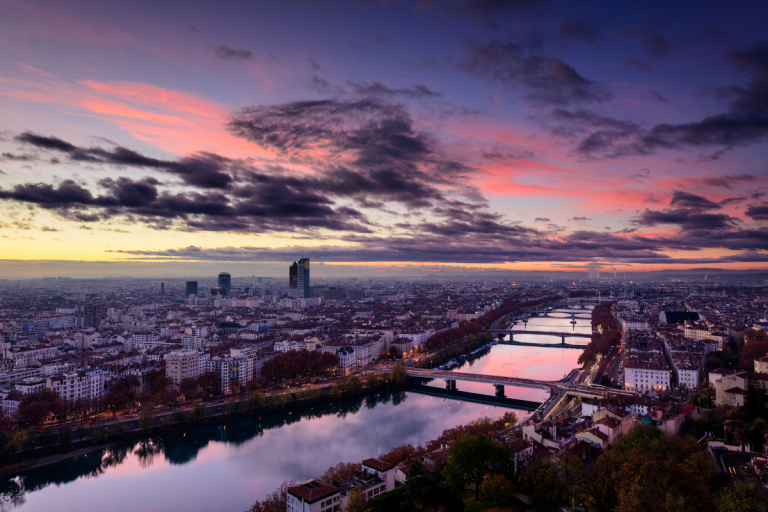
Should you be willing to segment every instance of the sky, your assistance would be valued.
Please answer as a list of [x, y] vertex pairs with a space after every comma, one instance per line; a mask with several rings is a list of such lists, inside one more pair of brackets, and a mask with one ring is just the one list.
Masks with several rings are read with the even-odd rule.
[[701, 267], [736, 269], [768, 268], [768, 43], [764, 28], [768, 5], [761, 2], [604, 2], [537, 0], [303, 1], [0, 1], [0, 275], [74, 273], [100, 268], [132, 273], [233, 267], [247, 274], [276, 270], [306, 254], [322, 273], [341, 268], [394, 273], [403, 268], [440, 271], [616, 269], [620, 272]]

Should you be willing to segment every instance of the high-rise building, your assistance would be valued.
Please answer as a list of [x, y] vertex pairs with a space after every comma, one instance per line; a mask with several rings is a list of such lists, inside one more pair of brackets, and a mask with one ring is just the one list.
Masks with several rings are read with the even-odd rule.
[[187, 281], [186, 284], [186, 295], [187, 297], [191, 295], [197, 295], [198, 291], [198, 282], [196, 281]]
[[161, 295], [164, 295], [164, 283], [161, 283]]
[[187, 349], [182, 350], [176, 350], [169, 353], [166, 357], [166, 376], [174, 385], [179, 385], [183, 379], [187, 378], [196, 379], [200, 374], [200, 355], [197, 350]]
[[102, 320], [106, 318], [106, 307], [102, 305], [86, 304], [80, 304], [75, 306], [75, 323], [76, 327], [89, 328], [87, 327], [99, 328]]
[[310, 295], [310, 258], [306, 258], [302, 257], [298, 262], [297, 267], [297, 287], [299, 290], [299, 298], [308, 298]]
[[221, 295], [228, 296], [231, 288], [231, 274], [223, 272], [218, 275], [218, 287], [221, 288]]
[[297, 262], [294, 262], [293, 265], [289, 266], [289, 288], [298, 288], [298, 266]]

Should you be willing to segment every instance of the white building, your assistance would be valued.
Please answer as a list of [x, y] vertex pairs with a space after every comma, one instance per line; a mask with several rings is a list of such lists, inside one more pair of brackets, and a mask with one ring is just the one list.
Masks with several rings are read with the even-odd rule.
[[104, 390], [105, 376], [101, 369], [92, 370], [77, 372], [71, 372], [60, 375], [49, 376], [46, 381], [46, 386], [56, 392], [61, 398], [69, 400], [74, 400], [79, 398], [88, 399], [98, 398], [104, 394]]
[[670, 377], [671, 373], [668, 367], [660, 365], [656, 366], [648, 365], [641, 365], [643, 366], [633, 367], [625, 366], [624, 370], [625, 380], [624, 389], [634, 391], [639, 393], [647, 391], [659, 391], [669, 389], [670, 385]]
[[342, 512], [341, 489], [317, 479], [311, 479], [294, 486], [289, 487], [287, 491], [287, 499], [286, 512]]
[[184, 378], [191, 378], [196, 379], [201, 373], [200, 355], [198, 351], [193, 349], [185, 349], [183, 350], [176, 350], [171, 352], [165, 356], [166, 364], [166, 376], [174, 385], [179, 385]]

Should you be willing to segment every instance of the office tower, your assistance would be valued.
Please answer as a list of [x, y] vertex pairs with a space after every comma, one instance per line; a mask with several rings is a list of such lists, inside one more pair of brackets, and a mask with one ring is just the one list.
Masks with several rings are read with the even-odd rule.
[[231, 288], [231, 274], [223, 272], [218, 275], [218, 286], [221, 290], [220, 294], [223, 296], [228, 296]]
[[164, 283], [161, 283], [161, 295], [164, 295]]
[[89, 328], [87, 327], [99, 328], [102, 320], [106, 318], [106, 307], [102, 305], [86, 304], [80, 304], [75, 306], [75, 323], [76, 327]]
[[198, 282], [196, 281], [187, 281], [186, 284], [186, 295], [187, 297], [191, 295], [197, 295], [198, 291]]
[[310, 295], [310, 258], [306, 258], [302, 257], [298, 262], [297, 275], [297, 287], [299, 290], [299, 298], [308, 298]]
[[294, 261], [293, 265], [289, 266], [289, 288], [298, 288], [298, 264]]

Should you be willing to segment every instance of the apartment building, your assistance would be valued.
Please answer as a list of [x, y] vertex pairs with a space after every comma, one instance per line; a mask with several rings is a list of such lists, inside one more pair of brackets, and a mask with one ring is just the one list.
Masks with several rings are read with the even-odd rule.
[[45, 359], [55, 357], [58, 353], [57, 348], [53, 346], [44, 344], [40, 344], [35, 346], [20, 346], [5, 349], [4, 358], [14, 360], [14, 367], [25, 367], [30, 366], [36, 363], [41, 359]]
[[196, 350], [187, 349], [183, 350], [175, 350], [166, 355], [166, 376], [174, 385], [180, 385], [181, 381], [186, 378], [197, 378], [201, 374], [200, 353]]
[[73, 400], [80, 398], [85, 399], [91, 399], [99, 397], [104, 394], [104, 390], [105, 376], [103, 371], [99, 369], [94, 369], [89, 371], [71, 372], [60, 375], [49, 376], [46, 381], [46, 386], [52, 390], [59, 396], [64, 399]]

